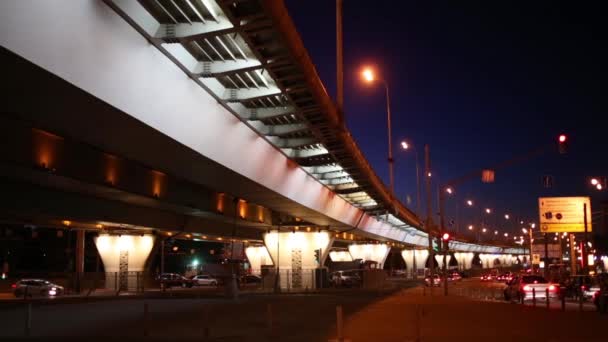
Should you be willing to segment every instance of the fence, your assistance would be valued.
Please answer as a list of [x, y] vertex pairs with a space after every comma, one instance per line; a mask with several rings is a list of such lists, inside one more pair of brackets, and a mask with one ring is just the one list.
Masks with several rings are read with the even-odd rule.
[[0, 282], [0, 292], [7, 292], [11, 291], [11, 285], [22, 279], [42, 279], [47, 280], [52, 283], [63, 287], [65, 294], [86, 293], [90, 293], [99, 290], [107, 290], [115, 292], [142, 292], [147, 289], [159, 288], [159, 283], [153, 274], [142, 272], [87, 272], [83, 273], [67, 272], [54, 272], [52, 273], [17, 273], [13, 274], [8, 278]]

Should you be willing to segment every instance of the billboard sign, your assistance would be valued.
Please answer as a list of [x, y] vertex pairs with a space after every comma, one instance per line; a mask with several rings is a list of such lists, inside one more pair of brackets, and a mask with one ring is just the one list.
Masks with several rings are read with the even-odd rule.
[[586, 203], [587, 217], [587, 231], [592, 232], [591, 215], [591, 207], [589, 197], [545, 197], [539, 199], [539, 215], [540, 231], [544, 233], [557, 232], [585, 232], [584, 221], [584, 206]]

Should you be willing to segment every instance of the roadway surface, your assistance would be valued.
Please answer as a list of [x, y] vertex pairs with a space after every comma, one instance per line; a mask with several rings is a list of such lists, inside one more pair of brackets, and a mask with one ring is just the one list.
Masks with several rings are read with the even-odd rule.
[[[496, 281], [483, 282], [478, 278], [469, 278], [458, 281], [449, 283], [448, 294], [462, 296], [481, 301], [492, 301], [517, 304], [521, 305], [521, 303], [514, 301], [508, 302], [504, 299], [504, 295], [503, 291], [506, 287], [505, 283]], [[565, 305], [565, 310], [586, 311], [595, 311], [596, 307], [590, 301], [584, 301], [581, 307], [579, 303], [571, 299], [567, 299]], [[561, 301], [551, 297], [548, 304], [551, 309], [561, 309]], [[546, 300], [538, 298], [536, 303], [536, 306], [546, 308]], [[434, 294], [443, 295], [445, 290], [436, 286], [433, 290]], [[534, 306], [535, 304], [530, 300], [525, 300], [523, 305], [527, 306]], [[427, 287], [427, 291], [431, 291]]]
[[[499, 288], [500, 284], [482, 283], [474, 279], [452, 284], [453, 295], [446, 297], [435, 288], [433, 297], [423, 286], [382, 293], [372, 291], [354, 290], [323, 294], [255, 295], [243, 295], [237, 300], [218, 298], [122, 298], [93, 301], [85, 300], [69, 303], [55, 301], [32, 304], [31, 335], [39, 337], [54, 337], [63, 341], [71, 340], [105, 341], [109, 338], [144, 340], [144, 332], [148, 335], [147, 340], [201, 340], [207, 331], [211, 341], [325, 341], [336, 338], [336, 306], [341, 304], [344, 314], [344, 336], [352, 341], [412, 341], [419, 337], [424, 341], [443, 341], [447, 338], [454, 340], [495, 341], [604, 341], [606, 316], [590, 311], [579, 312], [572, 310], [563, 312], [556, 307], [549, 310], [542, 306], [536, 308], [496, 301], [488, 301], [454, 294], [460, 291]], [[0, 307], [0, 339], [24, 335], [26, 305], [18, 302], [5, 302]], [[269, 327], [268, 304], [271, 308], [272, 331]], [[144, 318], [144, 303], [148, 304], [149, 314]], [[174, 293], [190, 293], [181, 290]]]

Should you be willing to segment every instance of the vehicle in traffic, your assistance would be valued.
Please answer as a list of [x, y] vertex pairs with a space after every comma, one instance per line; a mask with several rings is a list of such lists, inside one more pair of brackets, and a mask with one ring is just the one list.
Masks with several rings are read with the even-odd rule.
[[482, 282], [491, 281], [495, 280], [494, 279], [493, 275], [491, 274], [486, 274], [482, 275], [480, 279], [481, 279]]
[[240, 282], [242, 284], [258, 284], [262, 282], [262, 278], [258, 275], [249, 274], [241, 277]]
[[336, 271], [331, 274], [330, 280], [334, 286], [338, 286], [353, 287], [361, 285], [362, 279], [357, 271]]
[[548, 289], [549, 298], [559, 298], [560, 289], [559, 284], [551, 283], [547, 281], [544, 277], [536, 275], [521, 275], [515, 277], [508, 283], [504, 291], [504, 297], [506, 301], [515, 300], [530, 300], [534, 298], [539, 299], [546, 299]]
[[[441, 278], [438, 274], [434, 274], [433, 277], [432, 286], [440, 286], [441, 284]], [[431, 278], [432, 277], [428, 276], [426, 277], [425, 278], [425, 285], [427, 286], [431, 286]]]
[[448, 274], [448, 281], [457, 281], [462, 280], [462, 277], [460, 273], [456, 272], [452, 272]]
[[163, 273], [156, 279], [160, 281], [161, 286], [166, 288], [175, 287], [191, 288], [193, 285], [193, 281], [179, 274], [171, 273]]
[[508, 282], [512, 280], [513, 278], [513, 274], [510, 272], [506, 272], [501, 274], [495, 279], [498, 281], [504, 282]]
[[193, 285], [200, 286], [217, 286], [219, 282], [217, 279], [209, 275], [196, 275], [191, 278]]
[[339, 271], [333, 272], [330, 276], [330, 281], [333, 286], [338, 287], [355, 287], [360, 286], [362, 282], [361, 278], [358, 273], [359, 272], [352, 270], [354, 271]]
[[58, 285], [50, 282], [50, 281], [42, 279], [21, 279], [11, 286], [13, 290], [14, 295], [18, 298], [23, 297], [55, 297], [60, 296], [64, 294], [64, 287]]

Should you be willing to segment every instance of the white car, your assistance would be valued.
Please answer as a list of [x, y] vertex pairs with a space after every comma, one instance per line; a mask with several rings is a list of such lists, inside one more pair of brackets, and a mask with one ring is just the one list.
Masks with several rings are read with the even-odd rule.
[[19, 298], [22, 297], [54, 297], [59, 296], [64, 294], [64, 288], [61, 286], [52, 283], [46, 280], [40, 279], [22, 279], [12, 285], [14, 292], [15, 297]]
[[194, 285], [202, 286], [204, 285], [213, 286], [217, 286], [218, 284], [218, 280], [208, 275], [197, 275], [192, 278], [192, 281]]

